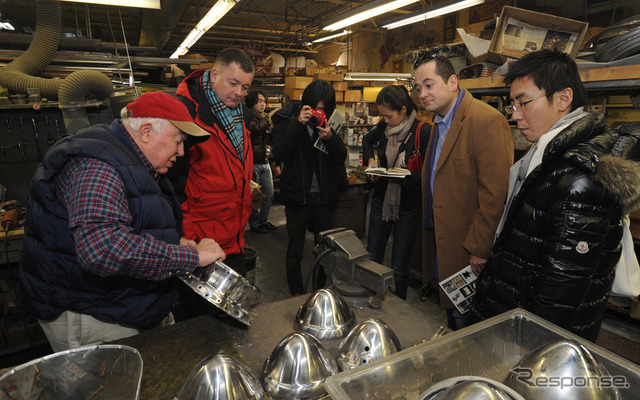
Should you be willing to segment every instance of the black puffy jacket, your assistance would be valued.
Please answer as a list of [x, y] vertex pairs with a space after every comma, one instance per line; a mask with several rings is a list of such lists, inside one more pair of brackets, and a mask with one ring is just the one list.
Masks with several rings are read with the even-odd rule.
[[640, 191], [640, 166], [637, 162], [639, 152], [640, 124], [627, 124], [616, 130], [606, 127], [603, 114], [589, 112], [586, 116], [574, 122], [559, 133], [545, 148], [542, 162], [527, 177], [513, 200], [503, 228], [496, 240], [490, 257], [477, 282], [477, 291], [471, 307], [483, 317], [490, 317], [517, 307], [524, 308], [545, 319], [592, 341], [597, 337], [615, 274], [615, 267], [620, 256], [622, 231], [621, 216], [637, 208]]
[[301, 107], [299, 103], [288, 103], [272, 116], [273, 128], [272, 132], [273, 148], [273, 155], [276, 161], [284, 163], [282, 172], [280, 176], [280, 196], [285, 206], [298, 207], [309, 205], [308, 196], [310, 192], [313, 174], [315, 171], [320, 188], [320, 204], [331, 208], [336, 207], [340, 191], [347, 186], [346, 170], [344, 165], [347, 154], [347, 149], [339, 136], [334, 131], [332, 137], [322, 141], [327, 149], [327, 154], [315, 148], [314, 143], [318, 137], [317, 132], [310, 136], [306, 125], [299, 122], [297, 118]]

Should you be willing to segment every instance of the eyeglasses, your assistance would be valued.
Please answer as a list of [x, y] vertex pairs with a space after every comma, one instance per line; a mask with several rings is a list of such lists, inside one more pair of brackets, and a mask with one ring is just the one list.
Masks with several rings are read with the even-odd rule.
[[545, 97], [553, 93], [551, 92], [546, 92], [535, 97], [525, 100], [521, 102], [513, 103], [507, 106], [506, 109], [507, 114], [510, 116], [515, 112], [517, 111], [522, 113], [524, 111], [525, 105], [535, 100], [544, 96]]

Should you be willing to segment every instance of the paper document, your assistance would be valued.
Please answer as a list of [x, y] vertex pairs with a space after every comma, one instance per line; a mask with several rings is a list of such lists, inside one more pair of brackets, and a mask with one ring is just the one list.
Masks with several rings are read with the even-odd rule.
[[[334, 134], [337, 134], [340, 130], [345, 121], [345, 117], [344, 114], [336, 109], [332, 114], [328, 121], [327, 120], [326, 126], [332, 129]], [[329, 154], [324, 144], [319, 137], [314, 144], [314, 147], [319, 150], [326, 154]]]
[[336, 109], [332, 114], [328, 120], [326, 125], [335, 131], [335, 133], [339, 133], [341, 128], [345, 121], [345, 117], [343, 113]]
[[469, 309], [469, 301], [476, 291], [475, 286], [477, 277], [472, 271], [470, 265], [460, 271], [445, 279], [439, 283], [445, 293], [456, 307], [461, 314], [466, 313]]

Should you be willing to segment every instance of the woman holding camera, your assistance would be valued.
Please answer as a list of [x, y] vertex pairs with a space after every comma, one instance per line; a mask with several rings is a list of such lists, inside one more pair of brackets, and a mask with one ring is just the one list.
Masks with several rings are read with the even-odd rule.
[[[304, 294], [305, 290], [301, 269], [301, 263], [307, 229], [314, 233], [314, 247], [317, 243], [318, 233], [333, 227], [333, 217], [340, 190], [347, 185], [345, 165], [347, 150], [339, 136], [326, 125], [326, 120], [335, 110], [335, 92], [329, 81], [317, 80], [308, 85], [303, 93], [301, 103], [289, 102], [272, 116], [273, 128], [272, 132], [273, 154], [276, 161], [284, 164], [280, 179], [280, 196], [285, 208], [288, 243], [286, 258], [287, 281], [291, 295]], [[315, 288], [324, 286], [324, 273], [320, 270]]]
[[[409, 262], [420, 224], [421, 196], [421, 166], [413, 164], [411, 169], [417, 169], [405, 178], [391, 178], [368, 175], [368, 179], [373, 188], [369, 224], [367, 247], [373, 261], [382, 264], [388, 239], [393, 229], [393, 240], [391, 266], [394, 271], [395, 294], [406, 301], [409, 273]], [[425, 155], [430, 133], [430, 124], [421, 124], [416, 118], [417, 107], [404, 86], [387, 86], [382, 89], [376, 99], [377, 109], [383, 120], [367, 134], [363, 138], [363, 157], [367, 167], [400, 168], [408, 168], [410, 158], [414, 153], [417, 143], [421, 155]], [[378, 162], [375, 157], [374, 148], [377, 144]]]

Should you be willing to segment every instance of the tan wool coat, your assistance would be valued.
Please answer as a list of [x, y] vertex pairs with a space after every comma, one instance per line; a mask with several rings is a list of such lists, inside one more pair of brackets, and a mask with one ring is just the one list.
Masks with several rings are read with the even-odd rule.
[[[488, 260], [493, 245], [495, 233], [501, 217], [508, 187], [509, 171], [514, 159], [514, 149], [512, 133], [504, 116], [494, 108], [475, 98], [467, 91], [453, 118], [442, 149], [435, 172], [433, 192], [434, 229], [423, 230], [423, 278], [433, 276], [435, 254], [438, 258], [438, 282], [467, 267], [471, 254]], [[425, 202], [425, 189], [428, 160], [426, 156], [422, 171], [423, 209]], [[453, 305], [441, 289], [439, 290], [441, 307], [451, 309]], [[433, 124], [426, 155], [430, 154], [435, 135]]]

